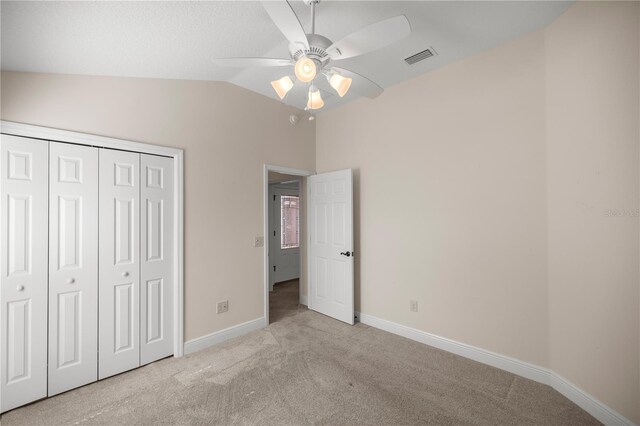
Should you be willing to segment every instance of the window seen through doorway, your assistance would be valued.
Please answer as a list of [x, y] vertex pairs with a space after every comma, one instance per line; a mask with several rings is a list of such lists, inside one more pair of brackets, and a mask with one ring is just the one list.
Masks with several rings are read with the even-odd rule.
[[299, 196], [282, 196], [281, 198], [281, 249], [288, 249], [299, 248]]

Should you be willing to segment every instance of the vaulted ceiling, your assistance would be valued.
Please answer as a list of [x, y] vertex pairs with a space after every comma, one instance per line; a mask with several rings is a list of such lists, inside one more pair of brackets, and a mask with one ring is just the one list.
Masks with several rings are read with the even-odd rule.
[[[3, 70], [92, 75], [227, 81], [276, 99], [269, 82], [292, 72], [284, 68], [264, 68], [252, 69], [222, 68], [213, 64], [212, 58], [254, 56], [288, 58], [288, 43], [258, 1], [157, 2], [23, 2], [1, 1], [1, 64]], [[318, 5], [316, 12], [316, 32], [335, 41], [364, 26], [401, 13], [408, 18], [413, 33], [407, 38], [380, 50], [355, 58], [340, 61], [340, 66], [364, 75], [384, 88], [506, 42], [547, 25], [566, 10], [572, 2], [544, 1], [441, 1], [325, 1]], [[359, 95], [352, 89], [343, 99], [332, 93], [323, 93], [326, 109], [356, 99]], [[309, 7], [301, 0], [291, 0], [290, 4], [309, 33]], [[404, 58], [432, 46], [438, 55], [413, 65], [405, 63]], [[287, 96], [286, 102], [299, 108], [306, 105], [306, 91], [298, 87]]]

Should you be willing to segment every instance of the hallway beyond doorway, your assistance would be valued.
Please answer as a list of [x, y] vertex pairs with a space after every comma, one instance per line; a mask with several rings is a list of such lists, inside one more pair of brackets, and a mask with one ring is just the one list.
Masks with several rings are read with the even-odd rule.
[[299, 293], [299, 279], [295, 279], [275, 284], [273, 290], [269, 295], [269, 317], [270, 323], [276, 322], [286, 317], [295, 315], [299, 312], [306, 311], [308, 307], [299, 303], [300, 298]]

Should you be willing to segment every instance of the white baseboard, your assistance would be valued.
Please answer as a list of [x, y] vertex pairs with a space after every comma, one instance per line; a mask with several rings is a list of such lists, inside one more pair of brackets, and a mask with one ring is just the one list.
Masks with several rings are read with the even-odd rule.
[[261, 329], [265, 327], [265, 317], [261, 317], [256, 319], [227, 328], [189, 341], [185, 342], [184, 347], [184, 354], [190, 354], [225, 341], [233, 338], [238, 337], [253, 331]]
[[306, 306], [308, 306], [308, 296], [302, 295], [301, 293], [300, 298], [300, 304], [302, 304]]
[[570, 400], [590, 414], [605, 425], [625, 425], [634, 426], [635, 424], [630, 420], [595, 398], [561, 376], [554, 372], [550, 371], [549, 385]]
[[356, 317], [361, 323], [443, 350], [498, 368], [552, 387], [605, 425], [625, 425], [634, 426], [633, 422], [568, 381], [551, 370], [516, 359], [479, 348], [386, 320], [373, 316], [356, 312]]

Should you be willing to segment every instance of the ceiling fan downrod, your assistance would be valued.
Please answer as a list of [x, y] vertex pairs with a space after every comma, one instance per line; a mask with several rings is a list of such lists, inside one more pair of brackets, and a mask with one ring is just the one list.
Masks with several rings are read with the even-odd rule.
[[315, 7], [317, 3], [321, 0], [311, 0], [310, 2], [310, 6], [311, 12], [310, 10], [311, 16], [311, 35], [315, 34]]

